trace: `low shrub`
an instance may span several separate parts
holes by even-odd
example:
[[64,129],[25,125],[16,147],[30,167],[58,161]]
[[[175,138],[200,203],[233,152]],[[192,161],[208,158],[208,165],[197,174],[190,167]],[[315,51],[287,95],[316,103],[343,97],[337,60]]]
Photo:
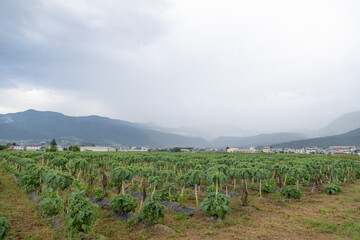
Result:
[[135,210],[137,206],[137,198],[133,197],[132,195],[126,194],[119,194],[112,198],[110,202],[111,206],[111,210],[115,212],[126,212],[135,211]]
[[309,181],[305,179],[301,182],[302,186],[308,186],[309,185]]
[[324,187],[326,187],[326,192],[331,195],[335,195],[341,192],[342,191],[339,185],[335,183],[331,183],[329,184],[328,184]]
[[99,201],[108,196],[109,195],[107,191],[105,191],[105,194],[102,188],[97,188],[95,191],[95,198],[98,202]]
[[264,181],[261,186],[262,193],[263,192],[267,193],[271,193],[275,192],[277,185],[274,179],[271,179]]
[[145,221],[146,223],[151,224],[155,224],[158,219],[160,218],[164,219],[165,208],[160,202],[160,198],[159,194],[155,194],[151,197],[147,197],[145,201],[142,208],[139,218]]
[[43,213],[49,216],[53,216],[57,215],[63,211],[64,207],[64,202],[57,194],[53,192],[54,193],[46,193],[43,198],[39,203],[40,208],[42,209]]
[[65,217],[67,227],[73,230],[86,232],[90,231],[92,223],[95,221],[97,214],[97,206],[91,202],[88,198],[85,197],[85,190],[80,191],[76,190],[72,192],[68,201],[68,212]]
[[38,189],[40,185],[39,178],[34,174],[24,172],[20,172],[19,175],[19,179],[18,183],[24,188],[27,193],[30,193],[37,190]]
[[230,214],[231,212],[229,205],[231,201],[229,197],[223,194],[212,192],[208,192],[210,193],[207,193],[205,198],[203,202],[200,203],[200,207],[204,214],[204,215],[209,216],[213,216],[218,217],[222,219],[224,219],[226,214]]
[[298,187],[295,185],[291,185],[293,186],[287,186],[283,191],[283,195],[284,193],[285,197],[289,198],[300,199],[301,196],[303,196],[302,186],[300,184]]

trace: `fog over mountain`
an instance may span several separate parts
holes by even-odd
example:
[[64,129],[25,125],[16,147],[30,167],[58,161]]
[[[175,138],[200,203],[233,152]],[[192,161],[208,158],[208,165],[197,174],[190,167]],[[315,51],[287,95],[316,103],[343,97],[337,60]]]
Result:
[[356,129],[343,134],[340,134],[332,136],[313,138],[309,139],[292,141],[275,144],[269,144],[274,147],[281,148],[294,148],[315,147],[326,148],[332,146],[360,146],[360,128]]
[[113,119],[124,119],[131,122],[152,122],[173,132],[210,139],[223,135],[247,136],[254,134],[285,132],[299,132],[299,128],[315,132],[331,120],[345,113],[359,110],[360,72],[359,68],[360,50],[360,2],[355,0],[343,1],[329,0],[309,1],[264,0],[254,1],[184,0],[180,1],[164,0],[145,1],[141,0],[102,1],[88,0],[59,1],[45,0],[30,0],[24,1],[2,0],[0,6],[0,113],[21,112],[30,109],[60,112],[70,116],[107,116]]
[[[176,147],[176,146],[201,148],[210,147],[220,148],[233,147],[247,148],[251,146],[261,146],[265,145],[284,146],[296,146],[314,144],[314,146],[324,146],[331,143],[334,145],[344,143],[350,144],[352,140],[355,144],[360,141],[357,134],[347,134],[325,138],[308,139],[309,135],[299,132],[283,132],[267,134],[254,134],[246,137],[221,135],[212,139],[205,139],[198,135],[189,136],[190,132],[174,134],[174,129],[169,129],[153,124],[148,124],[136,123],[99,116],[83,116],[79,117],[67,116],[61,113],[46,111],[27,110],[23,112],[4,114],[0,114],[0,142],[5,143],[9,142],[28,143],[50,142],[52,138],[56,138],[60,144],[68,145],[77,144],[85,145],[89,144],[104,145],[140,146],[159,147]],[[203,132],[206,127],[192,128],[186,128],[187,131],[191,131],[192,134]],[[230,131],[226,126],[222,126],[225,131]],[[232,132],[235,134],[237,129]],[[352,125],[357,126],[354,122]]]
[[95,116],[73,117],[59,113],[46,111],[27,110],[23,112],[0,115],[0,141],[5,142],[10,142],[14,141],[19,143],[24,142],[38,143],[43,141],[48,142],[53,138],[57,139],[59,144],[70,145],[74,144],[87,145],[91,144],[102,145],[144,146],[159,147],[171,147],[180,146],[189,147],[193,146],[198,147],[205,147],[208,143],[200,138],[182,136],[153,130],[139,124],[125,121],[112,119],[105,117]]
[[348,132],[355,129],[360,128],[360,111],[356,111],[356,112],[347,113],[332,121],[327,125],[319,130],[316,134],[319,136],[327,136],[336,135]]

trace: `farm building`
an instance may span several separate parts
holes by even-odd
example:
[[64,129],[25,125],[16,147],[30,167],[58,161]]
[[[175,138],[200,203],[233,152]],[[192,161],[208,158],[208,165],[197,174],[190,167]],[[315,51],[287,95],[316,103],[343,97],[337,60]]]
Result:
[[267,146],[263,147],[263,150],[261,150],[265,153],[272,153],[272,147]]
[[45,150],[45,146],[44,145],[34,144],[28,144],[30,145],[26,145],[25,150],[28,151],[36,151]]
[[8,149],[11,149],[17,151],[25,151],[25,146],[12,146]]
[[103,152],[112,152],[116,151],[116,148],[115,147],[101,146],[81,146],[80,149],[80,151],[86,151]]

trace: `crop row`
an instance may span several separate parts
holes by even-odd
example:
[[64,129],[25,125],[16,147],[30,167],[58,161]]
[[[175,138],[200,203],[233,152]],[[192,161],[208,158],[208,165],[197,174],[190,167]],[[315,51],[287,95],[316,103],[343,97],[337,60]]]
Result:
[[[64,214],[66,225],[74,234],[80,231],[88,232],[96,216],[96,206],[90,201],[89,197],[98,200],[110,197],[111,210],[115,213],[122,213],[135,212],[129,223],[143,221],[152,224],[164,217],[164,206],[161,201],[178,202],[183,206],[189,202],[189,198],[194,197],[196,208],[200,208],[205,215],[223,218],[231,212],[230,206],[231,198],[240,198],[243,205],[247,205],[249,190],[257,191],[260,197],[266,192],[281,191],[286,197],[299,198],[303,195],[302,186],[310,186],[313,192],[324,183],[329,194],[336,194],[340,191],[339,184],[348,183],[360,178],[360,162],[357,157],[343,156],[311,155],[230,154],[152,153],[40,153],[18,152],[5,152],[0,154],[0,158],[5,160],[3,164],[7,170],[16,176],[20,185],[28,192],[38,191],[41,197],[38,205],[46,215],[51,216]],[[206,190],[205,195],[201,194]]]

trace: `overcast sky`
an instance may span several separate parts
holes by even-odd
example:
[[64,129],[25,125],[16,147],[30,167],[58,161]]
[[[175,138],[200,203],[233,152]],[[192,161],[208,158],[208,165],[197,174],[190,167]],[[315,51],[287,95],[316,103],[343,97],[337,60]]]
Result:
[[246,129],[270,132],[320,128],[343,113],[360,110],[360,1],[303,0],[295,1],[217,0],[180,0],[174,1],[148,0],[1,0],[0,8],[0,114],[31,109],[56,111],[75,116],[96,114],[124,120],[140,122],[152,122],[165,126],[175,126],[209,124],[231,124]]

